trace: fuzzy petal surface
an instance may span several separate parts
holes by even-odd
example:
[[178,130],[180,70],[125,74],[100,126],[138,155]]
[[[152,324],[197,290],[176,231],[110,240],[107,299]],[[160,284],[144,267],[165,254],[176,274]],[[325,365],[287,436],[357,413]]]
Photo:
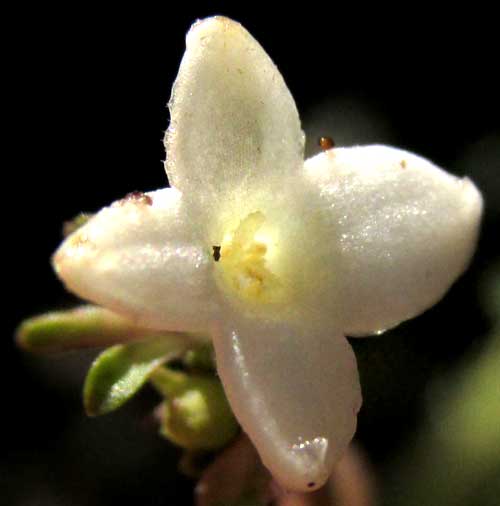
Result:
[[361,397],[356,362],[352,349],[343,336],[329,335],[325,329],[306,329],[280,323],[250,320],[234,316],[233,321],[222,325],[214,337],[218,371],[234,413],[256,447],[263,462],[277,480],[287,489],[299,491],[314,490],[326,482],[335,463],[345,451],[355,431],[357,413],[361,404]]
[[285,174],[292,185],[293,175],[302,169],[304,139],[295,103],[279,71],[261,46],[240,24],[226,18],[217,16],[196,23],[188,33],[186,41],[187,46],[173,90],[170,102],[171,121],[165,140],[167,153],[166,168],[171,184],[182,191],[190,201],[190,205],[200,207],[216,230],[236,213],[243,217],[254,209],[257,201],[260,207],[273,200],[273,192],[270,188],[282,188]]
[[86,299],[129,317],[138,325],[161,330],[206,331],[215,311],[214,288],[211,274],[212,262],[211,252],[200,241],[199,223],[186,217],[180,191],[168,188],[159,191],[124,199],[104,208],[87,223],[67,238],[56,253],[53,260],[56,272],[69,290]]
[[474,184],[467,178],[459,178],[449,174],[423,158],[405,151],[385,146],[373,146],[332,149],[305,161],[305,176],[317,208],[316,225],[322,229],[322,234],[311,235],[309,247],[323,262],[322,269],[330,274],[328,289],[321,280],[317,285],[325,287],[320,304],[331,305],[336,314],[343,333],[347,335],[367,335],[382,331],[423,312],[438,301],[467,266],[475,249],[482,210],[482,198]]

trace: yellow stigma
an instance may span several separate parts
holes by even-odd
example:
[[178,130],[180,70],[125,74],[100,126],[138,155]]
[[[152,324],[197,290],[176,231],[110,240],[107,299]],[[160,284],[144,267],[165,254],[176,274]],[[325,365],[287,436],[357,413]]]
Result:
[[226,287],[235,292],[242,298],[260,302],[270,302],[276,300],[281,290],[280,284],[276,276],[271,272],[266,264],[266,256],[269,247],[263,239],[257,239],[256,234],[266,220],[262,212],[253,212],[241,221],[238,227],[224,238],[220,251],[220,263],[221,277]]

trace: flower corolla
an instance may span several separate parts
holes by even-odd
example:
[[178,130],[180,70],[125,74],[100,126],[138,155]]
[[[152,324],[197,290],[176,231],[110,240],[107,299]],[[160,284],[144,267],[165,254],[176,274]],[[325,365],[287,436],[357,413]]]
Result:
[[233,411],[266,465],[281,484],[292,490],[313,490],[323,485],[354,435],[361,396],[355,356],[345,336],[364,336],[379,333],[421,313],[438,301],[467,266],[474,251],[482,207],[481,195],[469,179],[453,177],[423,158],[403,150],[379,145],[329,149],[303,162],[304,138],[296,106],[283,78],[264,50],[240,24],[219,16],[195,23],[187,35],[187,46],[170,100],[171,121],[166,136],[166,170],[172,187],[144,194],[134,194],[105,208],[65,240],[53,258],[56,271],[71,292],[128,317],[142,327],[208,335],[213,340],[218,371]]

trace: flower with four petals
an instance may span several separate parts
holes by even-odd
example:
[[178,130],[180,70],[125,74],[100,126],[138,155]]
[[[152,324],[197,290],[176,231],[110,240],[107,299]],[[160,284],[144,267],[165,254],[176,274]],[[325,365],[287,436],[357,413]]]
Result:
[[402,150],[380,145],[330,149],[303,161],[304,137],[295,103],[279,71],[259,44],[237,23],[220,16],[197,22],[187,34],[187,46],[170,100],[171,122],[166,135],[166,170],[172,187],[121,200],[104,209],[65,240],[53,258],[55,269],[70,291],[129,318],[142,327],[208,335],[213,341],[218,372],[235,416],[256,447],[265,465],[285,488],[311,491],[323,485],[354,435],[361,396],[355,356],[345,336],[374,335],[424,311],[438,301],[467,266],[474,251],[482,207],[481,195],[469,179],[453,177],[423,158]]

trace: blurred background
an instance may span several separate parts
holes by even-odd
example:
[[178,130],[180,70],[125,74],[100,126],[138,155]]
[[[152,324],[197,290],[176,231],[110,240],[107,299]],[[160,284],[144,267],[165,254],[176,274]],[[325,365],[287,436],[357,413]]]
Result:
[[[8,186],[4,218],[7,230],[3,245],[8,257],[3,279],[7,282],[4,337],[2,343],[3,429],[0,438],[0,503],[8,505],[30,506],[177,505],[191,504],[193,482],[176,472],[179,451],[159,438],[149,414],[159,399],[148,389],[118,412],[96,419],[85,418],[81,402],[81,386],[94,353],[71,353],[53,359],[26,355],[13,346],[14,327],[26,316],[75,303],[53,275],[48,259],[61,240],[61,223],[82,211],[92,212],[134,190],[150,190],[165,186],[162,139],[169,120],[166,105],[184,48],[184,34],[195,19],[220,13],[240,21],[266,49],[281,71],[297,103],[308,140],[307,155],[316,153],[318,136],[331,136],[337,145],[389,143],[418,153],[457,174],[468,174],[485,194],[486,207],[479,247],[471,268],[453,287],[444,300],[428,312],[377,339],[354,341],[365,396],[356,439],[368,457],[378,484],[380,504],[498,505],[500,440],[500,353],[491,352],[500,336],[494,314],[500,315],[500,298],[494,299],[491,290],[500,283],[500,110],[498,66],[498,41],[487,11],[437,13],[415,3],[389,9],[314,3],[282,6],[185,2],[185,6],[165,2],[163,6],[148,9],[139,3],[114,8],[87,4],[23,7],[4,19],[13,33],[6,44],[7,82],[13,89],[5,96],[6,108],[13,109],[8,146],[15,154],[3,170]],[[473,411],[465,443],[455,422]],[[467,414],[456,399],[472,400]]]

